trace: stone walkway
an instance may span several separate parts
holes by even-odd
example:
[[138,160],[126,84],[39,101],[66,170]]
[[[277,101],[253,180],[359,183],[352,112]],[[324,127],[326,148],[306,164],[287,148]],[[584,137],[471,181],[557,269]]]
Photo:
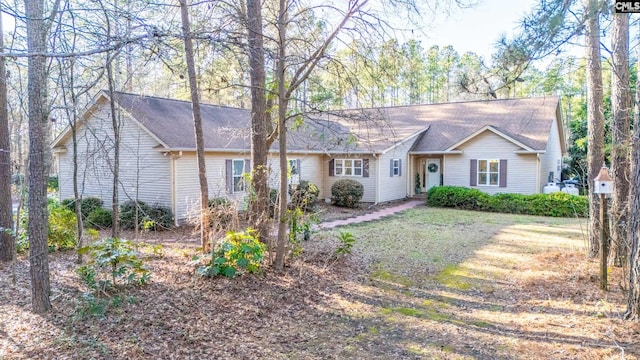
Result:
[[389,216],[408,209],[424,204],[425,200],[411,200],[396,206],[389,207],[366,214],[346,219],[320,223],[318,227],[322,229],[330,229],[341,226],[360,223],[369,221],[378,220],[384,217]]

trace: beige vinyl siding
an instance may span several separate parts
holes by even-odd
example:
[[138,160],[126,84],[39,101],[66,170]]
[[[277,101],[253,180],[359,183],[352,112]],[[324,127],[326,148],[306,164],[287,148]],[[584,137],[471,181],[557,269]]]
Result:
[[[182,156],[175,160],[176,218],[180,221],[198,214],[200,195],[196,155],[192,152],[183,152]],[[233,201],[241,208],[245,207],[246,192],[227,193],[225,160],[242,159],[250,159],[250,154],[210,153],[206,153],[207,178],[209,187],[209,198],[224,197]],[[289,159],[300,159],[302,179],[310,181],[317,184],[321,181],[321,177],[317,175],[318,171],[318,165],[321,161],[320,156],[316,155],[310,156],[291,154]],[[269,175],[269,187],[279,189],[279,159],[277,155],[270,155],[268,159]]]
[[[197,160],[195,152],[183,152],[182,156],[178,157],[175,161],[175,173],[176,219],[180,221],[189,217],[189,215],[197,216],[200,205],[200,190]],[[244,206],[246,192],[236,192],[232,194],[227,193],[226,182],[226,160],[241,159],[245,160],[250,158],[250,154],[241,154],[207,153],[205,162],[209,194],[209,198],[224,197],[238,204],[239,207]]]
[[325,188],[323,181],[323,175],[322,167],[324,163],[322,155],[301,155],[299,156],[294,154],[289,156],[292,158],[296,158],[300,159],[300,174],[301,180],[309,181],[315,184],[319,188],[320,200],[325,198],[321,196],[324,194]]
[[[407,141],[393,148],[389,151],[378,158],[380,171],[378,178],[378,202],[383,202],[405,198],[408,194],[408,183],[407,179],[410,177],[409,170],[409,162],[407,154],[416,138],[411,141]],[[391,159],[401,159],[401,175],[391,177]]]
[[[337,181],[341,179],[352,179],[361,183],[364,188],[362,202],[375,202],[375,190],[377,171],[377,167],[378,167],[376,159],[371,155],[337,155],[330,157],[325,157],[322,163],[324,179],[323,184],[323,190],[321,193],[321,198],[323,199],[331,197],[331,186]],[[355,176],[329,176],[329,161],[332,159],[369,159],[369,177]]]
[[540,164],[541,168],[540,175],[540,188],[537,192],[542,192],[542,188],[547,182],[549,173],[554,172],[554,179],[560,179],[561,177],[560,169],[558,169],[558,164],[559,160],[561,167],[562,156],[562,152],[557,120],[552,122],[551,128],[547,144],[546,152],[540,155]]
[[[159,143],[132,120],[120,113],[121,128],[120,165],[119,179],[120,183],[119,196],[120,203],[137,198],[151,205],[156,204],[171,207],[170,186],[170,159],[154,149]],[[105,207],[110,207],[112,202],[113,165],[114,143],[110,112],[106,104],[100,104],[93,116],[80,127],[77,134],[79,168],[78,175],[79,189],[83,197],[95,196],[102,199]],[[65,144],[67,152],[59,155],[60,199],[73,198],[73,147],[71,137]]]
[[[314,154],[304,154],[290,153],[287,158],[291,160],[296,159],[300,161],[300,180],[306,180],[318,186],[321,199],[323,199],[324,190],[322,166],[323,166],[323,156]],[[271,172],[272,173],[270,178],[274,178],[279,179],[279,161],[276,154],[274,157],[274,161],[276,165],[272,167]],[[274,181],[275,186],[279,185],[279,181]]]
[[501,193],[512,193],[531,194],[539,192],[536,187],[537,179],[537,156],[533,154],[517,154],[513,152],[521,149],[520,147],[488,130],[460,146],[463,154],[446,155],[443,162],[446,185],[470,187],[470,159],[507,159],[507,187],[491,186],[476,186],[472,187],[490,194]]

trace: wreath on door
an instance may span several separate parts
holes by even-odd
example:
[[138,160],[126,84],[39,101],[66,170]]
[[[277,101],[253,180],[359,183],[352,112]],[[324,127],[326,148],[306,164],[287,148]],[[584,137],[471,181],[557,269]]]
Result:
[[434,173],[438,171],[438,165],[434,163],[430,163],[427,168],[430,173]]

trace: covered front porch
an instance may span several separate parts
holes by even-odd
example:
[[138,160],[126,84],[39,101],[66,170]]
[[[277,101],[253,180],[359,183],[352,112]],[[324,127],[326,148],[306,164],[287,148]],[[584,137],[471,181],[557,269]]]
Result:
[[425,193],[431,188],[435,186],[439,186],[443,185],[444,173],[444,158],[442,154],[409,154],[409,174],[413,174],[409,177],[410,187],[410,196],[413,196]]

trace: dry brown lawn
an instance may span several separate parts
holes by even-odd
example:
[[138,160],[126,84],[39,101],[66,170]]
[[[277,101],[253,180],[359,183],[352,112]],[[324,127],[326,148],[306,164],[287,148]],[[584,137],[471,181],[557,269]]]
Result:
[[[315,234],[312,240],[304,244],[305,252],[280,275],[268,269],[263,275],[208,279],[198,277],[189,263],[197,245],[184,234],[163,234],[166,244],[160,256],[142,247],[147,266],[153,270],[152,281],[145,287],[121,290],[101,300],[104,307],[92,308],[82,295],[86,290],[75,273],[73,253],[50,253],[53,311],[45,315],[33,315],[29,310],[28,258],[20,257],[17,268],[17,283],[13,286],[8,266],[0,264],[0,359],[402,359],[638,359],[640,348],[636,341],[640,325],[620,319],[626,307],[621,268],[610,270],[610,292],[599,291],[597,262],[586,258],[585,220],[491,214],[420,207],[381,221]],[[338,231],[350,231],[357,240],[352,257],[334,260],[331,256]]]

